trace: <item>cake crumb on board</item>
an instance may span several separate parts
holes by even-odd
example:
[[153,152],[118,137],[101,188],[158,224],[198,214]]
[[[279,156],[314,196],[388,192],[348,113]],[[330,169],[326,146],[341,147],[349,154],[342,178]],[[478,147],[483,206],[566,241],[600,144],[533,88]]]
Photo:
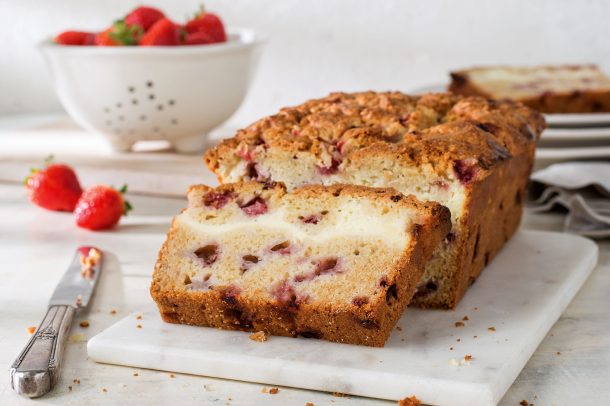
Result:
[[268,340],[269,335],[264,331],[258,331],[249,335],[250,340],[258,342],[264,342]]
[[421,402],[420,401],[416,396],[410,396],[398,401],[398,405],[401,406],[421,406]]

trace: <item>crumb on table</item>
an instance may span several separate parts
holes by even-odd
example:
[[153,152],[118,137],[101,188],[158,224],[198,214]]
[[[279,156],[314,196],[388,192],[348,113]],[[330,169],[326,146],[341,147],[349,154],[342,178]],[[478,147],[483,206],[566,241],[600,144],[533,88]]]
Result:
[[27,329],[26,329],[29,335],[33,335],[35,333],[36,329],[36,327],[34,326],[29,326],[31,327],[27,327]]
[[76,333],[78,334],[74,334],[69,337],[69,342],[76,343],[83,342],[87,341],[86,336],[82,333]]
[[264,331],[258,331],[249,335],[249,338],[254,341],[259,342],[264,342],[268,340],[269,335]]
[[468,321],[469,319],[469,318],[466,314],[462,319],[462,321]]
[[171,373],[169,375],[170,378],[175,378],[175,374]]
[[462,321],[458,321],[454,323],[455,327],[464,327],[465,325]]
[[72,391],[73,387],[72,389],[72,386],[68,386],[68,390],[71,391]]
[[138,372],[134,372],[133,375],[134,377],[138,377],[139,375],[139,373]]
[[142,326],[141,324],[137,324],[136,326],[139,330],[140,328],[141,330]]
[[265,393],[269,392],[268,391],[266,387],[263,387],[261,391],[261,393],[265,394]]
[[308,402],[304,405],[307,406],[315,406],[314,403],[310,402]]
[[270,389],[269,388],[269,393],[272,394],[277,394],[279,392],[279,388],[275,387],[274,387]]
[[492,326],[487,328],[489,329],[487,330],[494,332],[496,331],[496,328]]
[[332,395],[336,397],[348,397],[348,394],[347,394],[340,392],[332,392]]
[[87,328],[91,325],[90,324],[88,320],[82,320],[79,325],[80,325],[81,328]]
[[142,315],[141,314],[136,316],[136,320],[142,320]]
[[464,361],[469,362],[473,360],[473,356],[468,354],[464,356]]
[[115,315],[117,314],[117,310],[116,309],[112,309],[110,312],[111,315]]

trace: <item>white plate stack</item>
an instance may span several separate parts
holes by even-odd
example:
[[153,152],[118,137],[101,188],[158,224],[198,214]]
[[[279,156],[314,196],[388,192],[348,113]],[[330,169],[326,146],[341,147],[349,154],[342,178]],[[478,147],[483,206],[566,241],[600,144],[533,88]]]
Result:
[[537,165],[546,166],[555,162],[577,160],[610,160],[610,113],[593,113],[591,114],[545,114],[548,127],[542,134],[537,151]]

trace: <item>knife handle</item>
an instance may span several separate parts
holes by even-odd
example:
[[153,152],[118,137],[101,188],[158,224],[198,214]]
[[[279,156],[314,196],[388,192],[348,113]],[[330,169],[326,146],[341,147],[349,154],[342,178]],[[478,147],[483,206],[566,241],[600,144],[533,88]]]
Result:
[[11,386],[20,395],[32,398],[41,396],[49,392],[55,384],[59,375],[61,361],[66,339],[66,335],[69,330],[75,311],[75,307],[64,305],[50,306],[46,314],[37,330],[12,366],[11,371]]

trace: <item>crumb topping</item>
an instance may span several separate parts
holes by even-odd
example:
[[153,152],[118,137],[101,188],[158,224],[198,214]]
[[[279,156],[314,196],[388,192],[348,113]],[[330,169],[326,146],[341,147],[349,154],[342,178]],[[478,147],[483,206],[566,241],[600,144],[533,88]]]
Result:
[[[234,138],[225,140],[206,154],[206,163],[213,172],[222,165],[232,167],[242,160],[252,165],[271,148],[297,153],[305,151],[315,154],[320,174],[329,175],[341,170],[342,166],[361,156],[380,151],[392,153],[417,165],[428,163],[437,166],[443,163],[449,167],[455,162],[466,183],[476,175],[476,168],[485,169],[518,153],[538,138],[545,126],[543,116],[518,103],[507,101],[492,101],[477,97],[463,97],[445,93],[411,96],[398,92],[362,92],[358,93],[333,93],[324,98],[311,100],[298,106],[283,108],[275,115],[266,117],[239,131]],[[472,161],[477,165],[466,165]]]

